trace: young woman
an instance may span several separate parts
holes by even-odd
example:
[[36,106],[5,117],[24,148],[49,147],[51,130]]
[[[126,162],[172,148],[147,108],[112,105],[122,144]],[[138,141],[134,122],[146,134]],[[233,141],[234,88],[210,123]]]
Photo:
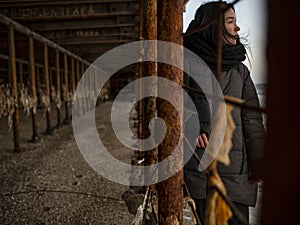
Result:
[[[233,145],[229,155],[231,162],[229,166],[219,163],[217,168],[221,178],[226,187],[227,193],[230,198],[235,204],[244,217],[249,220],[249,206],[255,206],[257,193],[257,185],[253,181],[253,177],[256,167],[261,161],[265,132],[261,113],[245,108],[235,107],[232,113],[233,118],[236,128],[234,132],[232,141]],[[244,46],[241,42],[238,33],[240,29],[236,22],[236,17],[235,10],[232,4],[225,2],[216,1],[202,4],[198,9],[193,20],[190,24],[187,33],[208,24],[213,18],[217,18],[220,11],[220,7],[225,10],[222,30],[222,70],[219,82],[223,94],[244,99],[246,104],[259,107],[258,97],[248,69],[242,62],[246,59],[246,51]],[[217,68],[218,28],[218,18],[200,31],[184,36],[184,46],[198,55],[208,66],[215,75]],[[206,175],[198,169],[199,167],[198,162],[193,156],[185,166],[185,181],[191,195],[195,201],[198,215],[203,223],[207,195],[208,193]],[[207,113],[207,99],[198,96],[199,94],[190,92],[190,95],[194,102],[199,116],[200,126],[200,131],[196,140],[197,147],[196,152],[201,156],[209,142],[210,129],[211,129],[210,113]],[[185,84],[192,88],[200,88],[193,80],[185,78]],[[232,218],[228,224],[239,224],[237,218]]]

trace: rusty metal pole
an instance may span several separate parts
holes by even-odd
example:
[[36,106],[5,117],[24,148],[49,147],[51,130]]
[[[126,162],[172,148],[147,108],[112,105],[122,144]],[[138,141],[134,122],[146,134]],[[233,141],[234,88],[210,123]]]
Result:
[[[138,127],[138,131],[137,131],[139,139],[143,139],[143,107],[144,103],[143,94],[143,86],[141,81],[140,80],[138,88],[139,96],[140,100],[137,105]],[[139,0],[139,39],[141,42],[144,38],[144,14],[145,4],[145,0]],[[141,79],[143,76],[143,63],[141,62],[136,65],[138,65],[137,70],[137,77]],[[139,150],[136,155],[137,160],[140,160],[144,158],[144,155],[142,149]],[[141,57],[143,53],[142,45],[140,45],[140,51]]]
[[68,73],[68,60],[67,55],[68,54],[64,53],[64,82],[65,88],[64,93],[65,109],[65,121],[63,122],[68,123],[69,119],[70,115],[69,117],[69,107],[68,96],[69,90]]
[[[47,43],[44,43],[44,68],[45,86],[47,99],[48,97],[50,101],[50,98],[51,94],[50,89],[49,74],[49,70],[48,53],[48,47]],[[51,131],[51,104],[50,102],[49,108],[46,109],[46,122],[47,124],[46,133],[50,133]]]
[[[55,63],[56,69],[56,94],[58,99],[61,99],[60,86],[60,62],[59,49],[56,49]],[[61,108],[60,104],[55,106],[57,107],[57,127],[60,127],[61,125]]]
[[29,70],[31,85],[31,97],[34,101],[34,105],[32,109],[31,108],[32,116],[32,141],[35,142],[36,142],[38,138],[37,129],[37,114],[36,110],[37,106],[37,99],[36,82],[35,69],[34,48],[34,44],[33,37],[31,36],[29,36]]
[[[163,160],[172,154],[177,158],[159,171],[159,176],[163,176],[164,173],[175,168],[178,168],[178,165],[183,167],[183,146],[180,138],[182,129],[182,122],[175,108],[169,103],[163,100],[158,103],[158,116],[164,120],[167,127],[167,133],[164,141],[159,147],[159,153],[158,157],[159,161]],[[158,198],[159,225],[175,225],[182,224],[183,220],[183,169],[182,169],[168,179],[157,184]],[[181,45],[183,44],[183,38],[182,34],[183,28],[183,0],[166,0],[157,2],[158,40],[160,40],[175,43]],[[181,87],[183,83],[183,72],[179,69],[166,64],[158,64],[158,75],[177,83]],[[169,90],[165,94],[171,99],[177,102],[181,107],[183,112],[183,94],[176,90]],[[171,58],[183,64],[183,52],[179,54],[166,49],[160,52],[167,58]],[[178,154],[174,155],[174,151],[177,146],[181,149]]]
[[[86,97],[86,93],[84,93],[82,97],[81,95],[82,99],[82,107],[81,105],[82,114],[86,114],[84,113],[87,112],[86,107],[86,102],[87,98]],[[84,64],[85,63],[81,62],[81,77],[83,77],[85,69]]]
[[19,65],[19,83],[22,85],[24,83],[23,78],[23,64],[20,60]]
[[71,83],[72,91],[73,95],[74,95],[76,87],[75,74],[75,62],[73,56],[71,59]]
[[76,87],[79,83],[80,79],[80,63],[77,59],[76,61]]
[[[9,25],[8,27],[9,31],[8,33],[9,51],[9,75],[11,83],[12,93],[14,98],[16,102],[18,102],[17,83],[16,67],[15,46],[14,33],[14,29],[13,25]],[[19,128],[19,112],[18,107],[15,107],[15,110],[13,114],[13,125],[14,145],[14,150],[15,152],[19,152],[21,151],[20,147]]]
[[[145,4],[146,9],[145,22],[144,36],[146,40],[157,40],[157,0],[148,0]],[[142,123],[143,129],[143,138],[148,138],[150,135],[150,129],[148,128],[150,120],[157,117],[156,102],[156,97],[147,97],[149,98],[144,99],[143,112],[143,119]],[[144,71],[143,75],[146,77],[151,76],[157,77],[157,62],[144,62]],[[158,158],[158,148],[153,149],[144,153],[145,157],[145,161],[144,165],[151,165],[156,163]],[[145,49],[145,54],[153,56],[157,56],[157,47],[153,42],[153,46],[150,46],[149,49]],[[152,171],[145,171],[145,179],[150,180],[152,179]],[[156,90],[155,84],[149,84],[144,87],[145,91],[148,88],[152,89],[155,88]],[[154,145],[155,140],[152,140]]]
[[[76,88],[79,83],[80,79],[80,63],[77,59],[76,62]],[[73,112],[76,112],[76,116],[80,116],[80,103],[79,99],[80,100],[78,95],[76,96],[77,100],[77,104],[72,107],[76,107],[76,110]]]
[[[73,97],[74,98],[76,86],[75,85],[75,62],[74,57],[71,57],[71,79],[72,95]],[[73,100],[74,99],[72,99],[70,103],[70,104],[72,108],[74,107],[73,104]]]

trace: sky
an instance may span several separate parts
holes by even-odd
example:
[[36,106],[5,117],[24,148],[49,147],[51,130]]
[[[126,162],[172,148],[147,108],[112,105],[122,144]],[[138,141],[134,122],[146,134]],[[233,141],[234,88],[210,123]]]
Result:
[[[235,4],[235,8],[237,19],[237,23],[240,28],[239,35],[242,36],[247,37],[249,45],[251,49],[251,54],[249,51],[248,54],[251,62],[251,66],[247,60],[244,62],[248,67],[251,73],[254,83],[262,83],[266,82],[267,78],[267,62],[266,58],[267,36],[267,5],[266,1],[260,0],[241,0]],[[197,9],[202,3],[208,1],[198,0],[189,0],[188,4],[186,5],[186,9],[183,15],[184,33],[188,26],[188,25],[193,18],[195,13]],[[233,2],[232,0],[228,2]]]

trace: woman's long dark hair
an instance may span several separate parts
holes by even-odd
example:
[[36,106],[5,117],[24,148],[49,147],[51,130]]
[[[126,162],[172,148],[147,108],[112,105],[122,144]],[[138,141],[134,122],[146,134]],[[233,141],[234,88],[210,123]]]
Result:
[[[200,27],[208,23],[210,23],[210,25],[209,25],[201,31],[200,32],[201,37],[213,46],[215,47],[217,45],[218,41],[218,30],[219,24],[217,19],[219,14],[226,11],[226,10],[230,8],[234,10],[235,11],[233,4],[223,1],[222,2],[218,1],[213,1],[215,2],[208,2],[203,4],[197,9],[194,20],[187,30],[188,31],[195,28]],[[232,36],[226,31],[224,21],[223,23],[223,34],[225,38],[225,34],[229,36]],[[215,20],[212,22],[210,21]]]
[[[189,25],[186,32],[187,33],[193,30],[193,29],[197,29],[203,26],[206,26],[201,31],[197,32],[197,36],[206,41],[212,48],[216,49],[218,42],[218,31],[219,27],[218,18],[219,14],[222,13],[231,8],[235,11],[234,4],[224,1],[213,1],[211,2],[206,2],[201,5],[197,10],[195,14],[194,19]],[[240,37],[236,37],[229,34],[225,28],[225,24],[223,20],[223,36],[226,40],[230,36],[237,39],[237,43],[241,44],[246,48],[247,48],[251,55],[251,50],[247,42],[246,36],[242,38],[243,43],[241,43]],[[250,59],[246,53],[250,66],[251,66]]]

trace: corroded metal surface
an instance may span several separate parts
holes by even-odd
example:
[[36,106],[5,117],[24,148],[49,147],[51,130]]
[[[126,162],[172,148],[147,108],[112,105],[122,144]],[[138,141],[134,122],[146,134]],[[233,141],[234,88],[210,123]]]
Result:
[[[158,189],[159,224],[169,225],[182,224],[183,214],[183,172],[181,169],[179,172],[167,180],[162,182],[157,185]],[[180,140],[181,130],[182,129],[181,118],[179,118],[178,113],[172,105],[165,101],[160,101],[158,107],[158,116],[162,118],[165,122],[168,130],[164,141],[159,147],[159,161],[160,161],[171,155],[178,144],[181,149],[180,153],[175,156],[177,160],[171,163],[165,168],[159,172],[159,176],[167,171],[171,169],[177,168],[178,165],[183,165],[183,157],[182,144]],[[175,1],[167,0],[165,1],[158,1],[158,39],[164,41],[172,42],[182,45],[182,26],[183,4],[182,0]],[[180,85],[183,85],[183,72],[178,69],[166,64],[158,64],[158,75],[168,79]],[[173,99],[183,106],[183,96],[175,90],[168,90],[169,98]],[[175,54],[171,51],[162,51],[165,56],[179,61],[183,60],[183,55]]]

